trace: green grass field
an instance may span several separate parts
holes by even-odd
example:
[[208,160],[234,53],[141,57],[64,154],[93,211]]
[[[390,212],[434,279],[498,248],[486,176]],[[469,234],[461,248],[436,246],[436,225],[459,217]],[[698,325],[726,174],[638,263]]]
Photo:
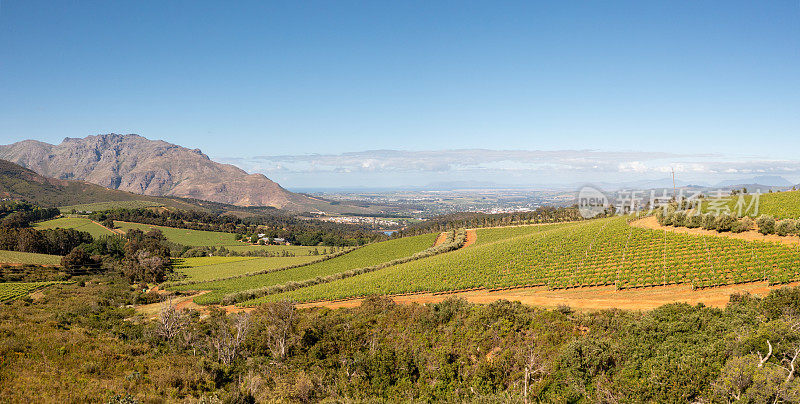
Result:
[[79,218],[63,217],[34,224],[34,228],[41,229],[70,228],[90,233],[94,238],[107,235],[113,235],[114,233],[100,225],[93,222],[86,218]]
[[26,295],[36,290],[56,284],[68,283],[69,282],[53,281],[44,281],[42,282],[20,282],[0,283],[0,302],[10,301]]
[[153,229],[159,229],[168,240],[180,244],[188,246],[216,246],[214,247],[242,245],[234,239],[235,235],[232,233],[205,231],[186,229],[182,229],[169,227],[118,221],[115,221],[115,225],[122,230],[127,231],[133,229],[138,229],[146,232]]
[[782,283],[798,279],[800,271],[800,248],[769,242],[750,242],[720,237],[698,236],[630,227],[623,218],[613,218],[550,226],[533,226],[526,231],[519,228],[478,230],[478,240],[485,239],[468,248],[345,279],[269,296],[243,303],[243,305],[255,305],[264,301],[287,299],[306,301],[318,299],[336,299],[375,294],[390,294],[426,291],[444,291],[479,287],[494,288],[541,285],[553,288],[571,288],[585,286],[614,285],[624,288],[682,283],[705,287],[759,280]]
[[300,281],[333,274],[356,268],[366,267],[412,255],[431,246],[437,238],[437,234],[423,235],[392,240],[368,245],[343,255],[321,262],[305,266],[269,273],[239,278],[173,287],[172,290],[211,290],[212,292],[199,297],[195,300],[201,304],[218,303],[225,295],[246,290],[281,284],[291,281]]
[[114,209],[138,209],[152,207],[163,206],[163,204],[155,201],[137,200],[131,200],[129,201],[115,201],[91,203],[72,205],[59,207],[62,213],[69,213],[73,210],[87,212],[87,211],[96,212],[104,211]]
[[188,277],[184,280],[193,281],[207,281],[267,270],[271,270],[306,263],[322,258],[318,256],[300,256],[296,257],[270,257],[264,258],[260,257],[256,258],[252,257],[210,257],[188,258],[176,268],[176,272],[184,274]]
[[[800,191],[784,191],[784,192],[762,193],[758,199],[758,215],[766,214],[778,218],[789,218],[796,219],[800,218]],[[739,195],[724,197],[719,207],[726,207],[733,213],[739,212],[739,206],[742,206],[742,212],[749,216],[754,216],[755,208],[756,204],[751,195]],[[710,204],[713,199],[704,202],[702,206],[703,213],[707,213],[713,210]]]
[[237,244],[232,246],[225,246],[226,249],[240,253],[246,253],[252,251],[268,251],[279,254],[285,251],[297,256],[304,255],[308,255],[316,249],[321,255],[324,250],[330,251],[331,248],[326,246],[298,246],[292,245],[288,246],[284,245],[253,245],[237,242]]
[[54,255],[42,254],[22,252],[2,250],[0,250],[0,263],[26,264],[43,265],[56,266],[60,265],[62,256]]

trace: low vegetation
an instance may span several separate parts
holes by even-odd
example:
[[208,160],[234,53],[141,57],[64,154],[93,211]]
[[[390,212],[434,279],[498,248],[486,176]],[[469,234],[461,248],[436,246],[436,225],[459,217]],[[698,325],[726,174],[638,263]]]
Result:
[[0,250],[0,264],[22,264],[43,265],[54,266],[59,265],[62,257],[57,255],[42,254],[13,251],[4,250]]
[[60,284],[65,282],[53,281],[44,281],[42,282],[16,282],[0,283],[0,302],[5,302],[23,297],[36,290],[56,284]]
[[252,312],[229,315],[212,310],[207,317],[166,305],[152,322],[137,317],[130,306],[145,296],[117,277],[83,277],[80,282],[46,288],[34,299],[19,299],[0,305],[0,375],[0,402],[33,402],[45,397],[55,402],[146,402],[169,401],[194,402],[534,402],[800,402],[800,385],[795,366],[800,339],[794,327],[800,307],[800,289],[785,288],[764,296],[734,295],[725,309],[672,303],[648,312],[605,311],[589,313],[574,312],[565,306],[549,311],[503,301],[477,306],[455,299],[429,305],[396,305],[385,299],[373,297],[354,309],[296,309],[284,302],[262,305]]
[[86,218],[74,217],[63,217],[55,219],[41,222],[35,224],[33,228],[40,229],[73,229],[89,233],[93,237],[98,237],[112,235],[115,233],[95,222]]

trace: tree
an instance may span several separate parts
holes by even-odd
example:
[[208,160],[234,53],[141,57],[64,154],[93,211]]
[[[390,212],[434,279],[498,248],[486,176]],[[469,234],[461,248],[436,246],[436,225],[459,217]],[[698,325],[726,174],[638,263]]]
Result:
[[71,270],[75,270],[87,267],[95,266],[98,263],[90,257],[84,250],[82,247],[76,247],[68,254],[61,258],[61,265],[65,268]]
[[296,324],[294,303],[287,301],[280,301],[282,302],[269,303],[259,306],[254,313],[255,321],[257,324],[254,339],[260,348],[264,348],[271,353],[272,357],[281,360],[286,357],[289,341],[295,330]]
[[156,333],[167,341],[171,341],[175,338],[185,329],[188,324],[188,319],[183,310],[177,310],[170,299],[164,302],[160,311],[156,324]]
[[212,328],[209,338],[210,345],[213,349],[219,362],[226,366],[231,365],[238,356],[241,355],[244,343],[250,330],[250,315],[244,312],[236,314],[231,320],[224,312],[217,309],[212,314],[210,319]]

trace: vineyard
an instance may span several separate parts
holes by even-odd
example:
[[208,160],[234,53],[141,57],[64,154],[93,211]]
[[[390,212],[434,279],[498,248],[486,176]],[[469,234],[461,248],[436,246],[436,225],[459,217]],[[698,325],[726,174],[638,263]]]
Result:
[[53,229],[58,228],[73,229],[87,232],[95,238],[108,235],[113,235],[113,232],[98,224],[86,218],[76,218],[64,217],[37,223],[33,227],[37,229]]
[[392,267],[350,278],[247,301],[242,305],[254,305],[264,301],[287,299],[306,301],[322,299],[338,299],[375,294],[392,294],[422,292],[439,292],[476,288],[503,288],[525,286],[544,286],[552,289],[591,286],[614,285],[620,289],[675,284],[689,284],[698,288],[762,280],[772,283],[784,283],[797,279],[800,268],[800,249],[772,242],[746,241],[710,236],[699,236],[631,227],[623,216],[605,219],[557,225],[486,229],[478,229],[478,243],[468,248],[437,256]]
[[314,256],[300,256],[296,257],[273,257],[263,258],[241,257],[208,257],[186,258],[177,263],[176,272],[186,276],[186,280],[199,282],[241,275],[245,275],[249,273],[282,268],[308,263],[312,261],[318,260],[322,257]]
[[0,283],[0,302],[10,301],[26,295],[36,290],[56,284],[62,284],[67,282],[51,281],[45,281],[43,282],[20,282]]
[[[758,201],[758,215],[770,215],[774,217],[783,219],[788,218],[796,219],[800,217],[800,191],[786,191],[782,192],[765,193],[760,195]],[[743,206],[743,211],[753,203],[753,195],[742,195],[742,201],[739,200],[739,195],[734,196],[726,196],[722,202],[721,206],[726,207],[732,212],[737,212],[737,203]],[[706,214],[711,211],[708,201],[703,204],[703,210]],[[751,210],[746,214],[753,216],[753,211]]]
[[61,260],[61,256],[55,255],[32,253],[12,251],[0,250],[0,263],[24,264],[56,266],[60,265]]
[[[213,291],[197,298],[196,302],[200,304],[219,303],[225,295],[237,292],[282,284],[292,281],[300,281],[343,272],[351,269],[371,266],[412,255],[417,252],[425,250],[433,244],[437,236],[436,234],[427,234],[419,236],[408,237],[367,245],[345,254],[328,260],[308,265],[257,275],[205,282],[171,287],[170,289],[179,291],[200,290],[209,290]],[[245,263],[249,265],[250,261],[246,261],[237,264]]]

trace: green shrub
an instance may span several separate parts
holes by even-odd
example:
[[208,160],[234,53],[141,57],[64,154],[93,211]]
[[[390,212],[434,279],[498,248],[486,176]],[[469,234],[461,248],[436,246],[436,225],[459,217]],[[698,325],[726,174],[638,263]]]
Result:
[[686,221],[686,227],[691,228],[698,228],[702,226],[703,216],[699,214],[695,214],[693,215],[687,216]]
[[702,228],[708,230],[715,230],[717,226],[716,223],[716,217],[712,214],[711,213],[703,215],[702,222]]
[[758,225],[759,231],[763,234],[775,234],[775,220],[772,216],[768,215],[762,215],[757,219],[756,224]]
[[755,225],[754,221],[749,217],[746,216],[736,221],[735,220],[731,227],[731,232],[736,233],[740,233],[752,230]]
[[775,231],[776,234],[780,236],[788,236],[796,231],[797,221],[790,219],[785,219],[778,222]]
[[686,212],[681,211],[673,214],[672,219],[672,225],[677,227],[681,227],[686,226],[687,216]]
[[728,214],[720,214],[716,219],[716,230],[722,232],[726,232],[731,231],[734,223],[737,222],[735,218]]

